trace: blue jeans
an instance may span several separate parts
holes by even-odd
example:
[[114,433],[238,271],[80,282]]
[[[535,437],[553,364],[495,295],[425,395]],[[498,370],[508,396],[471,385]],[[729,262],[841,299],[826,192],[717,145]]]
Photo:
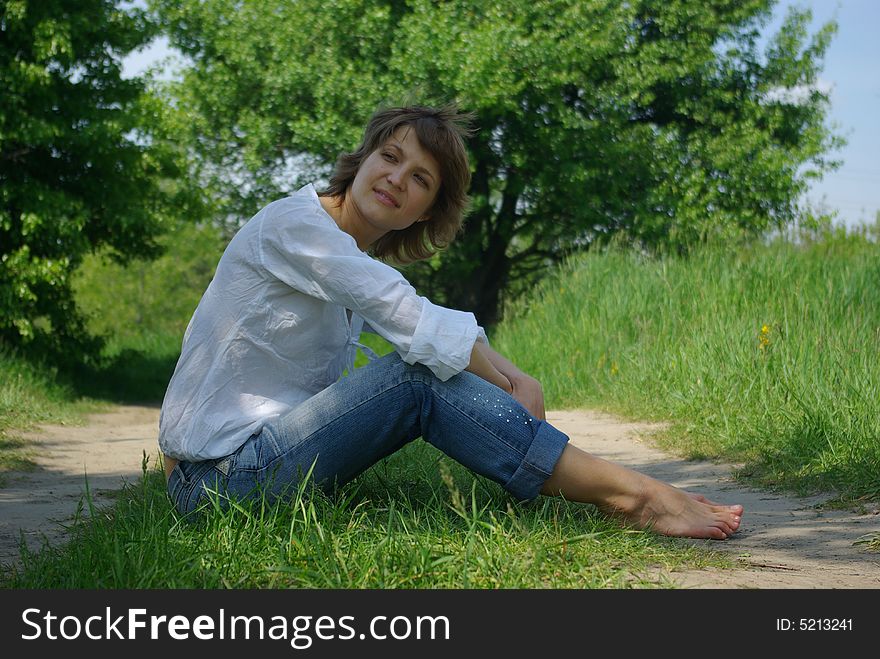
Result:
[[194,511],[206,496],[206,488],[239,499],[265,494],[272,498],[290,492],[314,464],[311,480],[325,490],[349,481],[374,464],[419,436],[476,473],[495,480],[516,498],[524,501],[536,497],[564,449],[569,437],[546,422],[533,418],[512,396],[477,376],[464,371],[443,382],[422,365],[408,365],[394,352],[352,372],[250,437],[235,453],[219,459],[193,463],[182,461],[174,469],[168,481],[168,491],[177,509],[184,514]]

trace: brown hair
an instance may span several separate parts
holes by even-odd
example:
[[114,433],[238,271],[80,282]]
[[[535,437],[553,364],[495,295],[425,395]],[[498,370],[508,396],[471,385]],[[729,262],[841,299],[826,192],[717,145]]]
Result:
[[460,229],[469,204],[468,190],[471,177],[464,139],[470,135],[469,123],[473,115],[460,112],[455,104],[448,104],[438,108],[421,106],[394,107],[377,111],[368,122],[361,145],[354,152],[340,154],[328,187],[319,194],[343,200],[364,160],[387,141],[399,128],[406,126],[414,129],[420,145],[435,158],[440,167],[441,183],[434,202],[428,212],[428,221],[416,222],[408,228],[387,233],[372,245],[371,251],[375,256],[404,264],[429,257],[452,242]]

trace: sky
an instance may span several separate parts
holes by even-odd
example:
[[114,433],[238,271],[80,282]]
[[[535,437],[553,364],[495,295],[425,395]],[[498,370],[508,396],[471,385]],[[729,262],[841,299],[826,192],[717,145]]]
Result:
[[820,76],[820,87],[830,90],[830,121],[847,140],[847,145],[832,155],[843,163],[837,171],[826,174],[823,180],[813,184],[806,196],[806,201],[814,206],[822,205],[839,212],[838,222],[849,226],[873,222],[880,207],[880,73],[880,39],[877,31],[880,24],[880,0],[781,0],[774,12],[774,22],[767,28],[775,32],[788,6],[811,9],[813,14],[812,33],[829,20],[836,19],[839,28],[826,53],[823,70]]
[[[785,13],[792,6],[810,9],[813,15],[811,34],[831,19],[838,21],[838,31],[827,50],[819,87],[830,91],[831,104],[828,120],[838,133],[845,137],[847,145],[830,155],[843,163],[837,171],[825,174],[823,179],[813,183],[802,201],[807,206],[836,212],[836,222],[850,227],[873,222],[880,209],[880,116],[880,38],[876,35],[880,23],[880,0],[780,0],[774,10],[774,18],[766,30],[776,32]],[[125,75],[136,75],[157,61],[173,55],[165,38],[160,38],[143,51],[131,54],[123,63]]]

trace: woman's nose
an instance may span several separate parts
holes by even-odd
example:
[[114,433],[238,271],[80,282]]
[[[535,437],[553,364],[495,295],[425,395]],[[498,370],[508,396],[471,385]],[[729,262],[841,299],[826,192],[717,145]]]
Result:
[[402,184],[405,179],[405,176],[401,168],[395,168],[388,173],[387,178],[388,183],[398,188],[402,187]]

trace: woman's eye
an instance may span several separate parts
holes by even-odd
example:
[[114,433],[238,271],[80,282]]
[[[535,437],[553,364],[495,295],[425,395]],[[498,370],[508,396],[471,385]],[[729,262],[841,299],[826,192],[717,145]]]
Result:
[[418,174],[413,175],[419,183],[424,186],[427,187],[427,182],[424,177]]
[[386,152],[382,154],[385,159],[389,161],[393,162],[397,159],[396,158],[393,153]]

